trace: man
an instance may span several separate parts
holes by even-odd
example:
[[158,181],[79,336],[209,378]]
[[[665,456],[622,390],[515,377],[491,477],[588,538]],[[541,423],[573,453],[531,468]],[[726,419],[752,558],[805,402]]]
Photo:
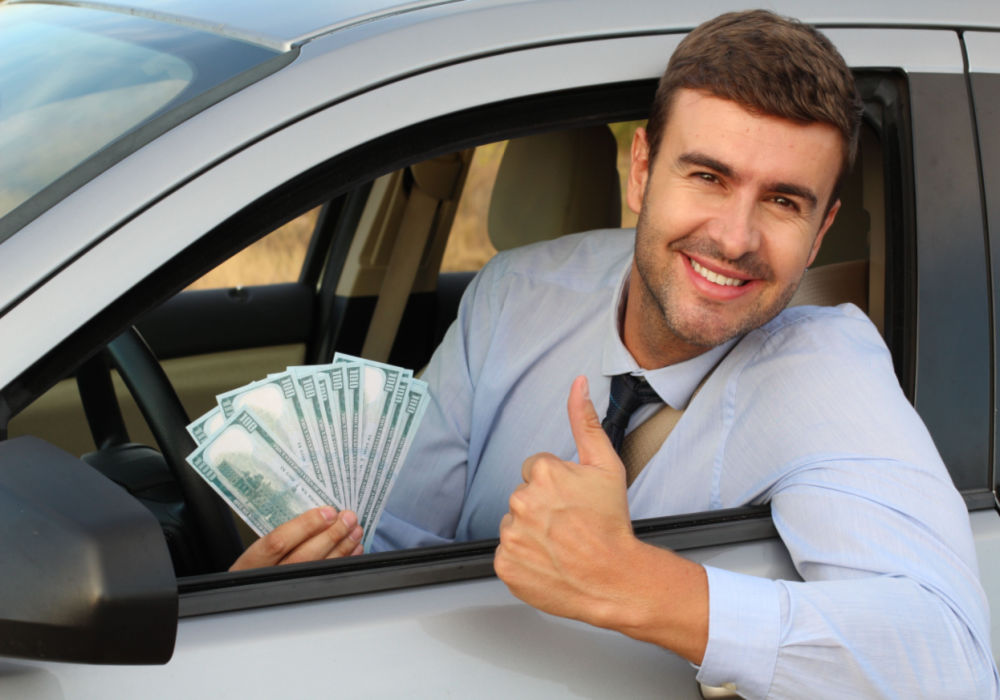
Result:
[[[967,513],[925,429],[899,389],[887,351],[875,328],[854,307],[784,309],[839,210],[837,187],[855,152],[861,109],[850,72],[826,38],[807,27],[761,11],[724,15],[697,28],[678,47],[661,82],[647,129],[635,133],[628,187],[628,204],[640,214],[636,232],[583,233],[496,257],[471,284],[454,324],[425,374],[432,388],[433,403],[376,534],[377,548],[397,548],[500,535],[494,568],[513,593],[533,606],[664,646],[700,666],[699,679],[710,685],[734,684],[746,697],[997,696],[997,675],[991,658],[986,601],[978,583]],[[805,583],[764,580],[700,565],[635,539],[629,519],[765,502]],[[669,439],[628,486],[625,469],[590,400],[611,410],[622,403],[615,375],[641,376],[666,403],[686,412]],[[360,535],[352,514],[314,511],[277,529],[248,551],[237,565],[257,565],[353,553]],[[626,420],[632,428],[657,409],[648,405]],[[568,424],[560,396],[569,385]]]

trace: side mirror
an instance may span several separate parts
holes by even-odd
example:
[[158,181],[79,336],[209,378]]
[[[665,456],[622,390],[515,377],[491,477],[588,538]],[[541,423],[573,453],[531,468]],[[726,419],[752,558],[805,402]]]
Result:
[[0,655],[42,660],[108,664],[165,664],[172,656],[177,631],[178,609],[177,584],[167,546],[156,518],[127,492],[78,459],[36,438],[22,437],[0,443],[0,559],[4,569],[0,581]]

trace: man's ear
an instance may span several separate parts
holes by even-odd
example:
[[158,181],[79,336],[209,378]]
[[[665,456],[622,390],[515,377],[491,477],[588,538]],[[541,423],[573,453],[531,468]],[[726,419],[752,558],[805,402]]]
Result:
[[812,264],[820,249],[823,238],[835,219],[835,217],[841,206],[841,200],[837,199],[830,208],[825,217],[822,225],[813,243],[806,265],[806,267]]
[[631,161],[627,186],[627,202],[631,210],[636,214],[640,212],[649,175],[649,147],[646,130],[641,127],[635,130],[631,147]]

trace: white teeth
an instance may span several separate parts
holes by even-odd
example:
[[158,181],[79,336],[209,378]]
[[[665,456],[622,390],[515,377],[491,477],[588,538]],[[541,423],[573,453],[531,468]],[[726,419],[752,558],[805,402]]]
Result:
[[707,269],[692,259],[690,259],[692,267],[696,272],[709,281],[719,285],[728,286],[742,286],[747,281],[732,278],[724,276]]

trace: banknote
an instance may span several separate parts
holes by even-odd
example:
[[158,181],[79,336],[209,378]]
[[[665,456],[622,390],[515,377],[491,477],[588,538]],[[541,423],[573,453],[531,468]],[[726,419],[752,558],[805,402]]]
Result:
[[406,388],[412,376],[412,371],[380,363],[366,362],[363,371],[363,399],[361,403],[361,411],[362,415],[360,423],[363,427],[359,442],[357,493],[358,497],[369,493],[373,486],[372,480],[375,476],[379,466],[373,463],[383,441],[388,433],[387,426],[393,406],[393,396],[400,387]]
[[186,427],[188,431],[199,446],[208,440],[209,436],[221,429],[226,420],[221,408],[216,406]]
[[[384,510],[389,492],[405,459],[428,402],[426,382],[414,380],[407,383],[406,387],[400,386],[393,396],[398,396],[400,400],[394,402],[391,425],[387,440],[375,461],[373,481],[374,485],[370,492],[364,494],[364,502],[359,505],[360,509],[359,520],[377,524]],[[367,551],[370,547],[371,541],[374,536],[374,528],[365,531],[362,543]]]
[[187,458],[192,467],[225,499],[258,535],[263,535],[278,525],[311,508],[323,505],[326,501],[324,494],[317,493],[303,477],[301,466],[267,431],[250,409],[241,409]]
[[362,543],[367,551],[397,475],[404,462],[428,401],[427,386],[407,369],[338,353],[331,364],[295,366],[217,396],[217,405],[187,426],[198,447],[187,459],[194,468],[259,535],[307,510],[325,504],[356,513],[365,534]]
[[320,465],[312,434],[307,425],[303,403],[300,399],[291,373],[286,371],[255,382],[250,385],[216,396],[218,404],[227,420],[245,407],[251,408],[274,438],[293,452],[301,463],[307,465],[311,473],[310,486],[320,492],[332,493],[327,485],[324,470]]
[[334,442],[331,438],[330,432],[329,407],[326,403],[325,392],[320,389],[320,378],[307,367],[291,367],[287,369],[295,379],[298,387],[301,391],[302,404],[304,405],[308,430],[312,432],[318,456],[324,467],[326,480],[332,500],[332,504],[341,510],[345,501],[337,471],[337,459]]

